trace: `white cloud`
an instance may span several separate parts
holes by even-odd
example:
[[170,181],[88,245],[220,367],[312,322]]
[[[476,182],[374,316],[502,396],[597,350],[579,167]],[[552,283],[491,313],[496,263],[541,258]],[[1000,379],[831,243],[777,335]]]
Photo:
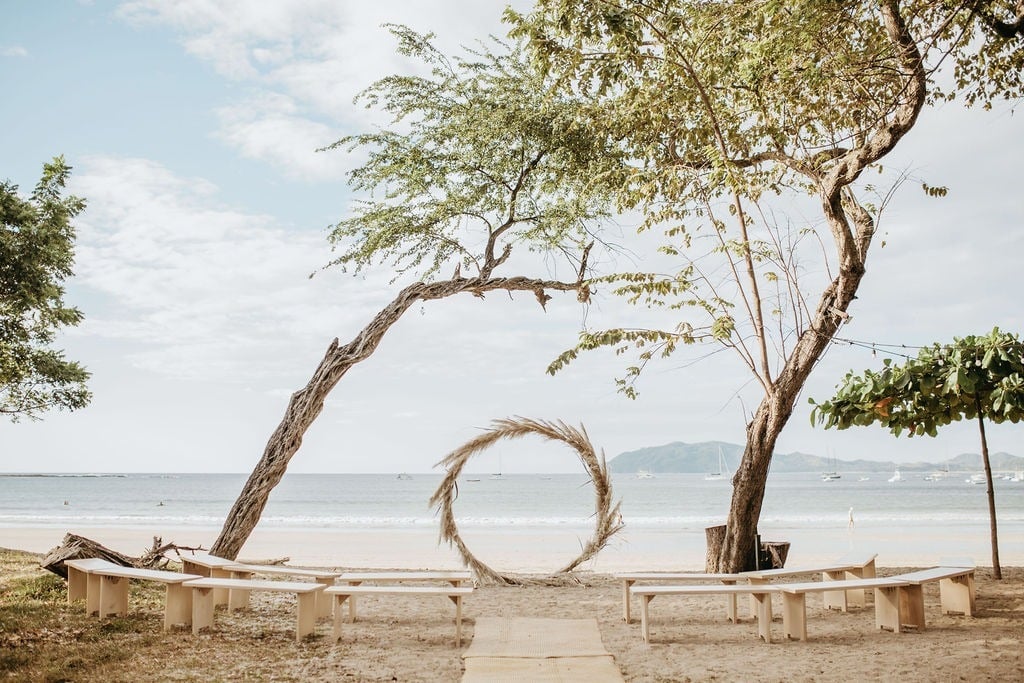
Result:
[[172,3],[155,0],[128,0],[119,6],[118,15],[131,23],[169,26],[178,32],[184,48],[228,79],[254,87],[260,95],[228,104],[217,111],[222,125],[217,136],[246,157],[269,162],[293,178],[337,180],[345,158],[340,155],[314,155],[314,149],[376,122],[375,115],[352,103],[353,97],[374,81],[388,74],[419,68],[395,53],[395,41],[380,25],[397,22],[425,32],[436,29],[438,46],[449,51],[486,37],[486,32],[503,33],[499,19],[506,4],[505,0],[433,0],[410,3],[397,0],[351,3],[328,0],[182,0]]
[[284,94],[264,93],[245,102],[221,108],[217,112],[221,125],[217,136],[248,158],[267,161],[282,169],[289,177],[310,180],[341,180],[349,165],[344,154],[315,151],[336,141],[341,135],[337,128],[315,121],[301,115],[296,102]]
[[0,47],[0,57],[6,57],[23,58],[28,56],[29,54],[28,50],[24,47],[14,45],[16,46],[8,46]]
[[102,312],[87,315],[80,333],[132,342],[139,350],[132,355],[133,364],[153,371],[178,376],[234,380],[277,374],[294,367],[297,348],[314,353],[333,335],[367,317],[368,303],[382,291],[376,282],[342,277],[332,271],[308,279],[307,275],[329,260],[329,249],[322,233],[304,233],[276,224],[272,218],[219,204],[216,188],[206,180],[177,176],[161,165],[146,159],[88,158],[73,182],[73,191],[89,199],[89,207],[80,219],[75,282],[97,296]]

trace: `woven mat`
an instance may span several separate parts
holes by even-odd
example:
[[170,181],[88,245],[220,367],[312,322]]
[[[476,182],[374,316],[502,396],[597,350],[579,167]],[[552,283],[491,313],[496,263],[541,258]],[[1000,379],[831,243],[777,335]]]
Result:
[[465,659],[465,671],[461,683],[578,683],[582,681],[589,683],[623,683],[623,678],[611,655],[602,656],[542,658],[476,657]]
[[473,641],[463,656],[465,663],[464,683],[477,683],[503,681],[587,681],[591,683],[618,682],[624,680],[613,659],[603,645],[596,619],[569,620],[565,619],[478,617],[475,623]]

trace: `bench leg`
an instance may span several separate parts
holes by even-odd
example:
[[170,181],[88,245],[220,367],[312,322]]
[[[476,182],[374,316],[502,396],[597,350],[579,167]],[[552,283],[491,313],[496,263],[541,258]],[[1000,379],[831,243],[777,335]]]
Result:
[[462,629],[462,606],[463,596],[459,595],[449,597],[455,605],[456,611],[456,616],[455,620],[456,624],[456,635],[455,642],[457,648],[461,647]]
[[192,630],[193,634],[198,634],[202,629],[212,627],[215,604],[215,589],[197,587],[192,589]]
[[784,638],[807,641],[806,614],[806,593],[783,593],[783,624]]
[[940,580],[940,600],[942,613],[946,614],[953,613],[958,613],[968,616],[973,616],[975,612],[975,595],[973,574],[968,576],[956,577]]
[[771,638],[770,631],[772,618],[771,601],[771,597],[769,593],[756,593],[750,595],[757,605],[757,613],[758,633],[759,637],[763,639],[765,643],[771,643]]
[[[227,591],[227,599],[226,601],[229,611],[248,608],[250,604],[251,591],[246,589],[238,589],[232,588]],[[226,578],[249,580],[254,574],[249,571],[238,571],[232,570],[226,573]],[[224,604],[217,601],[219,596],[215,592],[214,604]],[[214,589],[214,591],[226,589]]]
[[88,592],[88,575],[87,573],[66,565],[68,585],[68,593],[67,598],[68,604],[72,604],[75,600],[87,599]]
[[[726,603],[726,608],[727,620],[732,623],[738,623],[737,598],[737,594],[734,593],[725,595]],[[737,583],[732,580],[725,580],[721,583],[725,585],[734,585]]]
[[192,592],[190,588],[184,586],[180,583],[168,583],[166,587],[164,629],[168,632],[176,624],[190,625],[192,620]]
[[890,630],[896,634],[902,631],[902,611],[905,599],[904,594],[906,587],[880,587],[874,589],[874,603],[876,628],[882,630]]
[[[833,591],[823,591],[823,606],[825,610],[837,609],[843,612],[847,612],[847,591],[843,590],[837,590]],[[846,575],[846,571],[839,571],[837,572],[822,572],[822,582],[843,580]]]
[[901,588],[900,595],[901,626],[907,626],[916,628],[923,631],[925,627],[925,615],[923,593],[923,584],[908,585]]
[[631,598],[630,593],[630,588],[635,582],[629,579],[624,579],[622,583],[623,613],[623,618],[626,623],[631,623],[631,615],[630,602]]
[[335,594],[333,608],[333,628],[332,632],[334,641],[337,642],[341,637],[341,627],[343,620],[343,610],[344,604],[351,596],[343,594]]
[[[846,592],[846,601],[848,607],[864,608],[866,605],[866,601],[865,597],[866,593],[864,589],[851,589]],[[863,575],[863,570],[852,570],[846,572],[844,578],[849,580],[853,580],[865,578]]]
[[[330,595],[325,594],[322,590],[316,592],[316,609],[317,619],[327,618],[331,616],[332,612]],[[335,582],[333,577],[331,578],[320,578],[316,579],[317,582],[326,586],[332,586]]]
[[99,576],[99,604],[98,611],[100,619],[112,613],[121,616],[127,614],[129,579],[110,576]]
[[[348,596],[349,606],[349,618],[350,622],[354,623],[357,617],[356,602],[355,596]],[[362,581],[349,581],[349,586],[356,586],[361,585]]]
[[[751,594],[749,601],[751,618],[757,619],[758,611],[759,608],[758,601],[754,594]],[[765,579],[749,579],[749,585],[764,585],[769,583],[769,580]]]
[[296,623],[296,642],[300,643],[304,637],[314,631],[317,618],[316,592],[305,593],[297,594]]
[[98,614],[100,605],[100,594],[101,576],[89,573],[87,577],[86,610],[87,615]]
[[649,605],[654,596],[652,595],[640,595],[641,621],[641,627],[643,639],[645,643],[649,644],[650,640],[649,619]]

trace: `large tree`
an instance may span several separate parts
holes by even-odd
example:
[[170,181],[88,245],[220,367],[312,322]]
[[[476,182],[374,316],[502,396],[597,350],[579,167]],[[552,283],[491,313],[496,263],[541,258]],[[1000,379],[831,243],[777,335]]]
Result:
[[[418,278],[403,288],[347,345],[334,340],[306,386],[292,395],[284,416],[230,512],[211,553],[234,559],[257,523],[273,488],[281,480],[307,429],[323,409],[325,398],[352,366],[370,357],[390,327],[415,303],[468,293],[478,297],[495,290],[531,292],[543,308],[551,297],[546,291],[574,291],[581,302],[591,294],[585,279],[593,223],[606,215],[609,200],[594,180],[616,161],[615,151],[587,126],[591,118],[577,100],[552,88],[519,51],[496,42],[452,59],[433,48],[429,37],[395,25],[400,52],[422,62],[429,70],[429,76],[392,76],[379,81],[360,96],[364,103],[394,117],[391,128],[345,137],[330,147],[365,155],[366,161],[350,173],[349,184],[360,198],[330,236],[339,255],[332,264],[357,272],[377,266],[389,266],[397,278],[411,272]],[[534,277],[526,274],[556,266],[571,275],[560,279]],[[564,174],[564,168],[590,168],[586,176]],[[504,275],[515,264],[519,270]]]
[[8,181],[0,183],[0,412],[15,420],[24,417],[37,419],[48,409],[74,410],[86,406],[91,396],[85,384],[89,374],[79,363],[65,359],[63,352],[52,347],[57,332],[66,327],[77,325],[82,319],[81,311],[64,303],[64,281],[73,274],[75,231],[71,222],[86,204],[80,198],[63,194],[71,169],[61,156],[44,165],[41,178],[29,197],[21,197],[16,185]]
[[[993,99],[1021,97],[1021,3],[926,1],[719,0],[715,1],[540,0],[531,14],[506,13],[515,34],[528,39],[538,64],[570,89],[588,96],[631,160],[618,174],[617,206],[644,212],[643,228],[664,230],[664,252],[680,264],[676,273],[631,273],[609,278],[631,302],[682,313],[674,326],[583,331],[579,344],[551,365],[554,372],[583,350],[607,346],[636,349],[640,359],[619,382],[628,394],[644,366],[657,355],[668,356],[684,344],[707,340],[735,351],[762,389],[759,405],[748,417],[745,451],[736,473],[726,532],[713,569],[733,572],[750,566],[769,466],[777,440],[808,377],[843,323],[863,277],[882,205],[863,178],[910,132],[926,102],[962,95],[967,102],[988,105]],[[943,90],[934,86],[935,69],[945,60],[954,66]]]
[[1014,334],[994,330],[987,335],[957,338],[950,344],[936,344],[920,349],[916,357],[909,358],[901,365],[893,365],[892,359],[886,358],[880,371],[867,370],[859,374],[850,371],[838,386],[835,395],[826,401],[816,402],[812,399],[812,422],[839,429],[877,424],[887,428],[896,436],[937,436],[937,428],[964,419],[977,419],[983,466],[986,478],[994,579],[1001,579],[995,499],[985,421],[1018,423],[1024,419],[1024,343]]

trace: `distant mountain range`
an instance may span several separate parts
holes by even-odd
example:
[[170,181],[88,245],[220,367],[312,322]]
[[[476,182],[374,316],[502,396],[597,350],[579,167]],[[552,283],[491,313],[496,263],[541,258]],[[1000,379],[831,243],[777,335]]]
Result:
[[[607,463],[612,473],[628,473],[643,470],[653,473],[709,473],[719,471],[719,451],[721,450],[728,472],[734,471],[742,455],[743,445],[712,441],[692,444],[677,442],[620,453]],[[835,470],[841,472],[892,472],[898,465],[893,461],[831,459],[809,454],[796,452],[787,454],[775,453],[771,466],[771,472],[819,472]],[[947,460],[936,462],[898,463],[899,470],[907,472],[929,472],[941,469],[962,472],[976,472],[983,468],[981,454],[965,453]],[[1024,458],[1003,452],[989,454],[993,471],[1024,471]]]

